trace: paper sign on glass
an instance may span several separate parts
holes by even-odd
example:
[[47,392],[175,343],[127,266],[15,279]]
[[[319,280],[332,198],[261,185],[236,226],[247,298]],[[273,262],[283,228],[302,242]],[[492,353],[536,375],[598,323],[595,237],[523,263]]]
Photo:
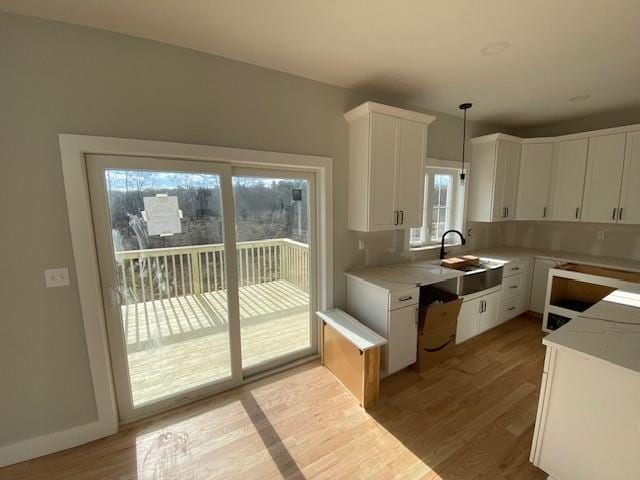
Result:
[[148,235],[169,235],[181,233],[180,211],[178,205],[178,200],[176,196],[159,195],[152,197],[143,197],[147,225]]

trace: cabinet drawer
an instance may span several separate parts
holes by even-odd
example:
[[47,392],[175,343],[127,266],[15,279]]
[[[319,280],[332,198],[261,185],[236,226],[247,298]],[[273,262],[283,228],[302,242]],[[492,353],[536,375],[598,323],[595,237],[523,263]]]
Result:
[[404,307],[416,304],[419,302],[419,288],[413,288],[415,289],[410,289],[399,292],[391,293],[389,303],[389,310],[393,310]]
[[503,277],[507,277],[511,276],[516,275],[523,272],[526,268],[528,262],[525,260],[517,260],[519,261],[514,261],[506,263],[503,268]]
[[501,301],[500,310],[498,315],[499,319],[499,323],[503,323],[515,317],[521,313],[521,297],[522,296],[518,295],[513,297],[507,298],[503,298]]
[[502,298],[510,298],[520,294],[522,290],[523,282],[523,274],[517,274],[503,279],[502,286]]

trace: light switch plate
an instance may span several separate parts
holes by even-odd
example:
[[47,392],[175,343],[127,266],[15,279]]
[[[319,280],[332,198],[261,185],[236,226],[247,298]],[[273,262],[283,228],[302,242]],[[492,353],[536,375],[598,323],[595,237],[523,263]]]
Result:
[[62,287],[70,285],[68,268],[64,267],[62,268],[50,269],[44,270],[45,278],[45,283],[47,288]]

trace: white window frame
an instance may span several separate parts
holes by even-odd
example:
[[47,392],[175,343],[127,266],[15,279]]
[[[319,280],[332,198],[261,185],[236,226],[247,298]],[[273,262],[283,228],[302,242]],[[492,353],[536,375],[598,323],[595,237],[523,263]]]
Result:
[[[423,175],[425,176],[424,191],[424,203],[422,211],[422,226],[420,227],[420,243],[411,243],[411,229],[407,234],[407,240],[410,251],[417,251],[439,247],[440,240],[430,240],[429,226],[433,203],[433,195],[429,195],[432,182],[431,176],[435,174],[447,174],[452,175],[453,179],[451,191],[448,193],[450,197],[451,203],[450,216],[450,228],[457,229],[464,232],[465,222],[466,188],[468,180],[468,173],[464,185],[460,184],[459,175],[461,170],[459,162],[429,158],[426,162],[423,169]],[[460,244],[460,238],[452,236],[446,245],[451,246]],[[430,182],[425,181],[428,174]]]

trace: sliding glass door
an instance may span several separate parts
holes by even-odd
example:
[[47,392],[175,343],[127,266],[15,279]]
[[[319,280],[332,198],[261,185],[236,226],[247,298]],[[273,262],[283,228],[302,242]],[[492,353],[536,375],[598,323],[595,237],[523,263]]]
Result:
[[315,184],[313,175],[294,172],[236,169],[227,164],[181,160],[99,155],[87,155],[87,169],[110,352],[121,420],[128,421],[241,384],[245,378],[317,352],[317,334],[312,313],[316,310],[315,259]]
[[315,291],[311,265],[315,265],[315,215],[315,188],[313,176],[289,171],[264,171],[234,168],[232,181],[235,206],[235,220],[242,354],[242,362],[245,375],[251,375],[287,363],[317,350],[317,336],[312,324],[315,301]]
[[207,394],[229,388],[241,382],[241,366],[239,360],[239,329],[232,319],[237,317],[237,292],[235,274],[235,249],[230,167],[203,162],[100,156],[89,156],[87,163],[111,354],[121,419],[128,420]]

